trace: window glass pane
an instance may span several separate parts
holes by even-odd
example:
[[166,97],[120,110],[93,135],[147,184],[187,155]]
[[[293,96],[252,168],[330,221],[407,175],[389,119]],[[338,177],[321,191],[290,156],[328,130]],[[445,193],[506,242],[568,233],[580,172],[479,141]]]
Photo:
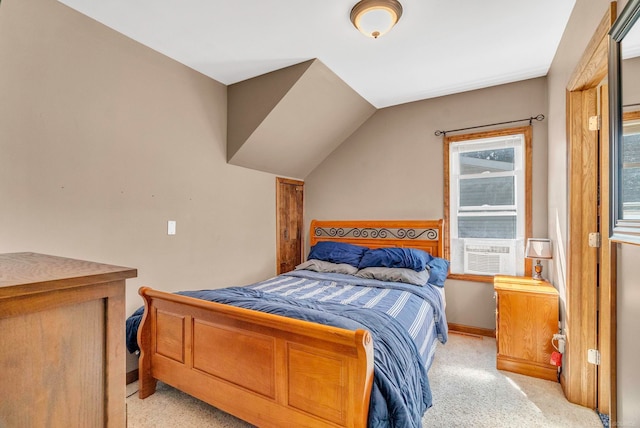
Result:
[[460,175],[486,172],[502,172],[514,170],[514,166],[515,148],[505,148],[499,149],[477,151],[462,153],[460,155]]
[[516,216],[460,216],[458,219],[458,236],[461,238],[485,238],[512,239],[516,239]]
[[460,179],[460,207],[478,206],[489,205],[494,206],[515,205],[515,176],[509,176],[505,177],[495,177],[468,179]]
[[640,219],[640,134],[633,134],[623,136],[622,151],[622,190],[621,188],[622,216],[623,219]]

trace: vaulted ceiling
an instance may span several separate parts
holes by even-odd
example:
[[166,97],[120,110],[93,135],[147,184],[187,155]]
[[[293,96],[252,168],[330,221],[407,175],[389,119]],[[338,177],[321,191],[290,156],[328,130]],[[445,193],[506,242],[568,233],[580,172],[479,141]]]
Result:
[[366,38],[352,26],[348,14],[357,0],[60,0],[61,2],[133,39],[222,83],[228,85],[312,59],[317,58],[366,100],[377,108],[546,75],[576,0],[541,0],[529,1],[493,0],[400,0],[404,11],[400,21],[389,33],[378,39]]
[[58,0],[64,4],[153,49],[228,86],[228,123],[227,158],[230,163],[290,177],[303,178],[378,109],[414,101],[527,79],[546,75],[576,0],[540,0],[524,2],[509,0],[400,0],[404,11],[399,23],[387,34],[377,39],[365,37],[352,26],[348,16],[356,0]]

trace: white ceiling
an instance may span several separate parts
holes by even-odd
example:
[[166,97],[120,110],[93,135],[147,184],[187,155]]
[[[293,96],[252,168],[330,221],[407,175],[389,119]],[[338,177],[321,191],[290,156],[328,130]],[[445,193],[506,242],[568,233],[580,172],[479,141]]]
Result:
[[349,12],[357,0],[60,0],[61,2],[135,40],[226,85],[234,83],[307,60],[317,58],[369,102],[378,108],[546,75],[576,0],[401,0],[404,11],[399,23],[389,33],[378,39],[364,37],[349,22]]

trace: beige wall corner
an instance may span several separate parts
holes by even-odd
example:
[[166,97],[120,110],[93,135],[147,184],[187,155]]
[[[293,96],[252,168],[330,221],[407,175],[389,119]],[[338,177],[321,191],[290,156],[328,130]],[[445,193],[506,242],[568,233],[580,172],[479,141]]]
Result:
[[231,160],[236,153],[275,107],[309,68],[315,60],[310,60],[301,63],[265,74],[227,86],[227,160]]
[[[555,240],[562,239],[562,244],[553,246],[557,249],[561,248],[567,249],[568,208],[567,175],[567,145],[566,108],[567,86],[571,77],[605,12],[609,9],[610,1],[604,0],[577,0],[569,21],[559,45],[548,73],[549,148],[548,163],[549,174],[548,203],[548,236]],[[558,278],[559,274],[566,274],[566,270],[553,269],[554,276],[550,278],[552,283],[557,285],[566,283],[566,278]],[[566,260],[568,255],[564,254],[560,256],[554,255],[554,264],[556,259]],[[564,291],[561,286],[561,300],[565,300]]]
[[[256,99],[260,112],[252,111],[251,91],[243,85],[254,85],[261,82],[252,80],[234,85],[229,89],[229,97],[234,97],[241,92],[244,100],[240,102],[230,99],[229,104],[237,103],[244,107],[229,111],[229,135],[244,135],[244,142],[233,141],[233,155],[227,155],[231,164],[289,177],[303,179],[327,156],[377,110],[347,85],[319,60],[313,60],[277,104],[269,111]],[[252,131],[250,135],[246,135],[249,127],[241,132],[232,128],[234,123],[241,123],[238,117],[246,113],[255,122],[260,122]],[[278,79],[280,71],[274,71],[260,81],[265,84]],[[290,82],[294,80],[288,76],[280,80]],[[258,89],[256,93],[264,93],[265,89]],[[289,73],[287,68],[282,72]]]

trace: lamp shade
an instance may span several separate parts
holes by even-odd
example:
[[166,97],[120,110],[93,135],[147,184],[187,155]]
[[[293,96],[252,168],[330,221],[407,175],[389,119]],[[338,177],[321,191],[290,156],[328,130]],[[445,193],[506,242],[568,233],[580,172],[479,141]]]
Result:
[[550,239],[532,238],[527,239],[527,244],[525,253],[525,257],[535,259],[552,259],[552,244]]
[[402,5],[396,0],[361,0],[352,8],[350,17],[353,24],[360,32],[369,37],[377,38],[386,33],[397,23],[402,14]]

